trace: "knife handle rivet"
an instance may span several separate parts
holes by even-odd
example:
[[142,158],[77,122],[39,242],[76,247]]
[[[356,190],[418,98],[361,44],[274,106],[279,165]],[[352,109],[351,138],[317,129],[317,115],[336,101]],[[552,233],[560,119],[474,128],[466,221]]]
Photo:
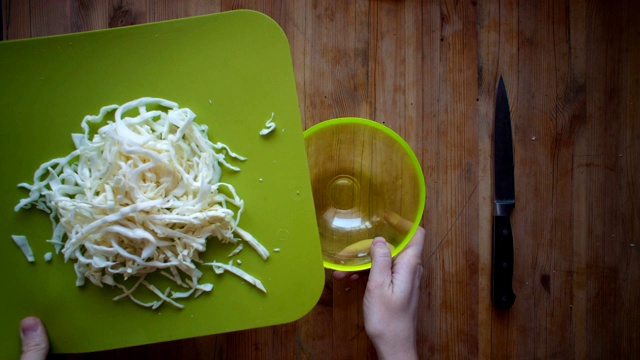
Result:
[[508,236],[508,232],[509,233],[507,229],[503,229],[502,234],[506,236],[507,234]]
[[508,266],[509,266],[507,262],[503,262],[502,265],[503,268],[508,268]]

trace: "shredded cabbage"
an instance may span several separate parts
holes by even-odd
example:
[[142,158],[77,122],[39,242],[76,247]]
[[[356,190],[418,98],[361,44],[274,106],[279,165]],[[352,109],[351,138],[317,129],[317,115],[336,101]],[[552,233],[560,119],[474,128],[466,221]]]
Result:
[[[85,117],[81,124],[83,134],[72,134],[75,150],[65,157],[54,159],[41,165],[34,175],[33,184],[18,184],[29,191],[29,195],[15,207],[16,211],[33,206],[50,214],[53,226],[51,242],[67,261],[72,259],[77,276],[76,286],[82,286],[87,279],[97,286],[110,285],[124,290],[115,300],[126,297],[141,305],[156,308],[166,301],[182,309],[175,299],[211,291],[214,285],[198,283],[203,273],[196,267],[201,261],[198,254],[206,250],[207,239],[214,237],[225,243],[247,242],[265,261],[270,253],[249,233],[237,226],[245,205],[231,184],[221,182],[222,166],[235,171],[240,169],[227,162],[227,156],[240,160],[246,159],[234,153],[224,144],[211,142],[207,135],[208,127],[193,122],[196,116],[189,108],[179,108],[178,104],[164,99],[144,97],[121,105],[103,106],[98,115]],[[147,281],[145,276],[162,268],[161,274],[188,290],[183,292],[161,291]],[[142,284],[159,298],[155,302],[141,302],[132,294]],[[104,121],[105,116],[113,112],[115,116],[91,136],[90,126]],[[227,266],[219,267],[246,278],[252,276]],[[131,288],[124,287],[122,281],[132,277],[139,278]],[[264,286],[256,279],[252,284],[265,292]],[[169,111],[156,110],[158,104]],[[138,114],[128,117],[130,111]],[[146,109],[153,104],[154,110]]]
[[20,235],[12,235],[13,240],[23,253],[29,262],[35,262],[35,258],[32,249],[29,244],[27,239],[26,236]]
[[225,270],[230,272],[245,280],[249,283],[253,285],[262,291],[266,293],[266,290],[261,281],[250,275],[243,270],[231,264],[233,263],[226,264],[214,261],[214,262],[202,264],[205,265],[211,265],[217,274],[222,274]]
[[259,134],[262,136],[264,136],[272,132],[276,128],[276,124],[272,121],[274,116],[274,114],[272,111],[271,118],[265,122],[265,128],[261,130]]

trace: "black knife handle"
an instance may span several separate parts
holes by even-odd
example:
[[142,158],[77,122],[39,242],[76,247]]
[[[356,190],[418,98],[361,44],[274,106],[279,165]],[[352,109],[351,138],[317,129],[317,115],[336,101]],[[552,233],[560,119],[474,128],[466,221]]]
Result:
[[499,309],[508,309],[513,305],[516,296],[512,289],[512,281],[514,265],[514,251],[512,230],[509,216],[494,216],[493,244],[492,281],[492,301],[495,307]]

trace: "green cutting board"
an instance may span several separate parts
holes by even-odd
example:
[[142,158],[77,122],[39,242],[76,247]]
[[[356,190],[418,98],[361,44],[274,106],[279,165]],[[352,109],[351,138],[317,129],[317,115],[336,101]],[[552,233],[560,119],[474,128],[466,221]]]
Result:
[[[0,250],[2,277],[0,349],[13,359],[19,351],[19,320],[32,314],[43,319],[49,333],[53,352],[62,353],[85,352],[193,337],[284,323],[299,319],[316,304],[324,283],[324,274],[289,46],[284,33],[273,20],[262,14],[250,11],[230,12],[123,28],[0,43],[0,186],[3,201],[0,207]],[[234,258],[242,260],[240,267],[262,281],[267,290],[266,295],[232,274],[217,275],[205,268],[202,282],[213,282],[214,290],[195,299],[184,299],[182,311],[166,303],[155,311],[136,305],[127,299],[111,301],[121,291],[111,288],[98,288],[89,282],[83,287],[75,287],[75,274],[71,263],[64,263],[62,255],[55,255],[51,262],[44,261],[43,255],[54,248],[44,241],[50,238],[52,229],[47,214],[33,209],[15,213],[13,207],[28,193],[16,186],[21,182],[31,182],[34,171],[45,161],[68,154],[73,148],[71,133],[81,132],[80,123],[85,115],[96,114],[103,105],[123,103],[143,96],[162,97],[189,108],[197,114],[196,122],[209,126],[209,136],[212,141],[225,143],[235,152],[248,158],[245,162],[233,161],[242,171],[223,171],[222,181],[232,183],[246,206],[239,225],[254,235],[272,254],[265,262],[248,246]],[[227,255],[236,247],[211,240],[203,260],[228,261]],[[27,235],[37,261],[29,264],[11,238],[12,234]],[[277,129],[266,137],[258,135],[273,112]]]

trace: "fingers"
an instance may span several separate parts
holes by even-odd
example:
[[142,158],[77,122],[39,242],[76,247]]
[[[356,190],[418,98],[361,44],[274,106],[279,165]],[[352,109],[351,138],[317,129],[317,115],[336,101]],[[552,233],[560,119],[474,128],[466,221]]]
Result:
[[393,276],[394,288],[403,293],[410,293],[414,292],[419,288],[422,277],[423,268],[422,263],[422,256],[426,234],[425,230],[421,227],[419,227],[409,243],[396,258],[393,267]]
[[27,317],[21,321],[20,328],[20,333],[22,341],[22,353],[21,360],[44,360],[49,350],[49,343],[46,331],[40,319],[33,317]]
[[[424,269],[422,265],[420,264],[417,268],[415,274],[414,273],[413,292],[418,293],[420,288],[421,282],[423,277]],[[417,301],[417,296],[416,299]]]
[[332,274],[334,279],[337,280],[341,280],[349,276],[349,274],[348,272],[338,271],[334,271]]
[[426,236],[426,232],[423,227],[418,227],[415,233],[410,241],[406,246],[402,252],[410,252],[413,256],[417,256],[421,258],[424,247],[425,240]]
[[[374,279],[384,279],[385,276],[390,275],[393,264],[391,257],[391,251],[387,242],[381,237],[377,237],[372,241],[370,252],[372,264],[371,270],[369,275],[374,277]],[[400,263],[406,263],[400,267],[408,267],[404,271],[408,271],[412,274],[416,272],[416,267],[421,267],[421,259],[425,241],[426,233],[422,227],[419,226],[411,240],[397,257]],[[359,279],[359,274],[355,272],[334,271],[332,275],[335,280],[341,280],[347,278],[354,280]],[[411,258],[409,259],[401,260],[404,258]],[[373,273],[377,270],[377,274]]]
[[376,237],[373,242],[370,251],[372,264],[369,277],[369,281],[376,283],[381,283],[390,282],[392,262],[391,252],[387,243],[383,237]]
[[418,227],[415,234],[410,241],[401,252],[401,253],[397,255],[397,263],[404,264],[408,264],[412,265],[410,270],[415,271],[415,266],[422,264],[422,254],[424,249],[424,245],[426,236],[426,232],[422,227]]
[[350,280],[356,280],[359,278],[359,274],[357,273],[352,272],[334,271],[333,274],[333,278],[336,280],[341,280],[347,278],[348,276]]

